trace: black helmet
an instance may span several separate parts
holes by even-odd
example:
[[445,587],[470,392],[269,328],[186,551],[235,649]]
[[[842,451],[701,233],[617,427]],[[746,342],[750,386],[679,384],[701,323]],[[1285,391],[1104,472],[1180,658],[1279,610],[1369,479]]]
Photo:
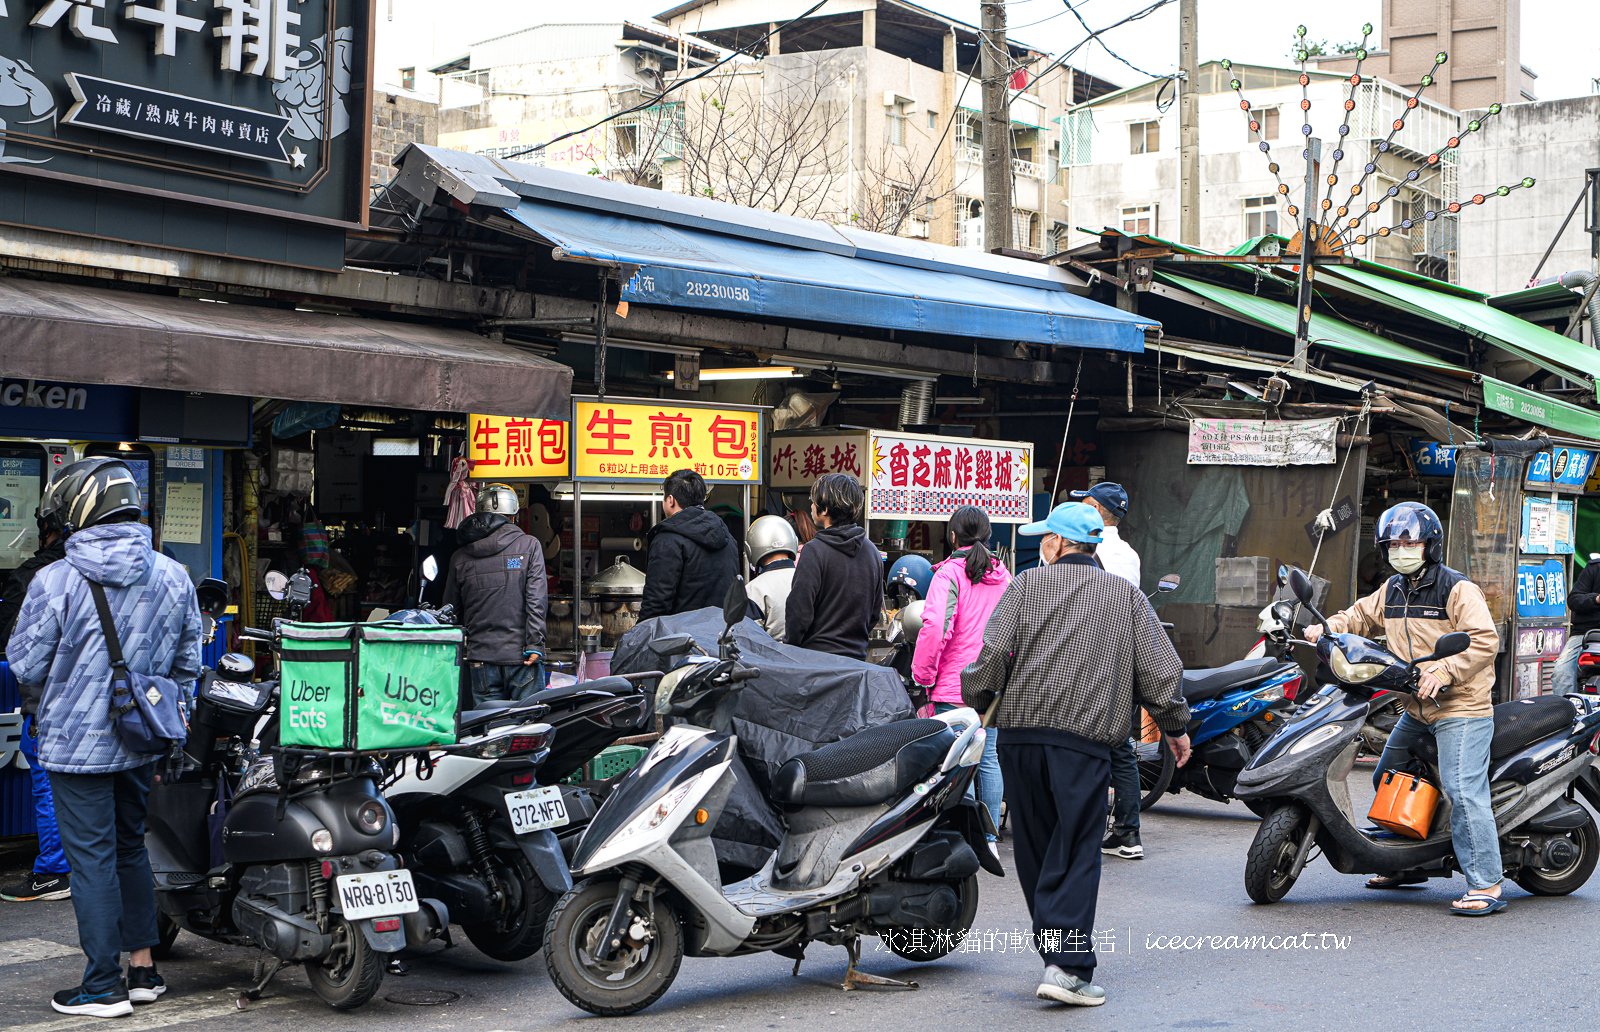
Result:
[[1392,545],[1406,545],[1425,544],[1424,558],[1427,563],[1440,563],[1444,562],[1443,545],[1444,532],[1441,521],[1431,508],[1416,502],[1404,502],[1390,508],[1381,514],[1375,525],[1375,543],[1381,550]]
[[140,493],[132,471],[122,460],[105,457],[93,457],[69,464],[51,485],[39,508],[39,519],[53,519],[67,534],[112,521],[114,517],[130,515],[135,518],[142,512]]

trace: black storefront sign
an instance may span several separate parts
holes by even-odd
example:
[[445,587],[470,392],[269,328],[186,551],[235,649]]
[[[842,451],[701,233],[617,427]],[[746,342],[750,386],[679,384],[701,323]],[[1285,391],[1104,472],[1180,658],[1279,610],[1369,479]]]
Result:
[[307,156],[298,149],[293,163],[281,140],[291,121],[286,117],[70,72],[65,77],[76,102],[63,119],[65,123],[162,142],[303,167]]

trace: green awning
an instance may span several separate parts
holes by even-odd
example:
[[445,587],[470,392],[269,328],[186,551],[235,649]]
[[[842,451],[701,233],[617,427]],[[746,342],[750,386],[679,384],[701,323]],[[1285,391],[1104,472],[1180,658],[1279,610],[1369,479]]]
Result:
[[1524,421],[1593,440],[1600,440],[1600,412],[1570,404],[1541,393],[1527,390],[1484,377],[1482,386],[1485,405],[1487,409],[1507,414]]
[[1416,316],[1446,325],[1503,349],[1554,373],[1571,378],[1574,372],[1590,377],[1600,377],[1600,351],[1482,303],[1355,268],[1328,266],[1323,274],[1339,281],[1342,288],[1376,303],[1396,306]]
[[[1389,340],[1339,319],[1313,312],[1310,328],[1312,343],[1370,358],[1378,358],[1442,371],[1462,377],[1471,376],[1470,371],[1406,345]],[[1295,307],[1286,303],[1198,280],[1157,272],[1158,278],[1169,284],[1194,293],[1239,314],[1243,318],[1292,337],[1297,327]]]

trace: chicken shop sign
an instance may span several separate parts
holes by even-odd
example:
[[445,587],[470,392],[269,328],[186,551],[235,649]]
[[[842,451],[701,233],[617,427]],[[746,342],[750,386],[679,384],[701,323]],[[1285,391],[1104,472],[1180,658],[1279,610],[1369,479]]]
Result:
[[1027,523],[1031,518],[1031,445],[1026,443],[874,432],[869,443],[868,513],[871,518],[945,521],[960,506],[972,505],[982,509],[994,523]]

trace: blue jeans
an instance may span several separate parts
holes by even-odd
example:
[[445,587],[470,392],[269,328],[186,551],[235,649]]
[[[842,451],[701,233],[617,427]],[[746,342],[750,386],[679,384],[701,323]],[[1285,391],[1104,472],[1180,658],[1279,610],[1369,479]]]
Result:
[[476,708],[489,700],[507,700],[522,701],[545,687],[545,676],[542,662],[530,665],[469,662],[468,667],[472,707]]
[[[978,799],[988,812],[997,829],[1000,822],[1000,809],[1005,795],[998,755],[998,736],[995,728],[988,728],[984,751],[980,762],[976,782]],[[935,703],[934,713],[944,713],[961,707],[948,703]],[[969,787],[969,798],[973,791]],[[991,836],[988,841],[996,841]]]
[[40,766],[37,756],[37,742],[33,735],[35,717],[29,716],[25,721],[20,749],[30,764],[36,828],[39,847],[39,854],[33,867],[34,874],[68,874],[70,869],[63,851],[57,823],[48,773]]
[[1487,777],[1494,726],[1493,717],[1443,718],[1430,725],[1407,713],[1402,715],[1388,740],[1373,777],[1375,787],[1388,769],[1419,774],[1423,768],[1410,752],[1411,746],[1425,735],[1432,734],[1437,746],[1442,791],[1451,803],[1451,832],[1458,862],[1471,890],[1483,890],[1502,881],[1503,866]]
[[1577,692],[1578,660],[1583,648],[1583,634],[1574,634],[1569,636],[1560,656],[1556,659],[1552,679],[1552,694],[1563,696],[1573,694]]
[[151,867],[144,840],[147,805],[154,763],[113,774],[74,774],[51,771],[49,775],[54,796],[59,802],[58,818],[61,835],[73,875],[72,894],[81,946],[88,959],[82,986],[93,995],[121,988],[123,975],[120,954],[154,946],[159,942]]

